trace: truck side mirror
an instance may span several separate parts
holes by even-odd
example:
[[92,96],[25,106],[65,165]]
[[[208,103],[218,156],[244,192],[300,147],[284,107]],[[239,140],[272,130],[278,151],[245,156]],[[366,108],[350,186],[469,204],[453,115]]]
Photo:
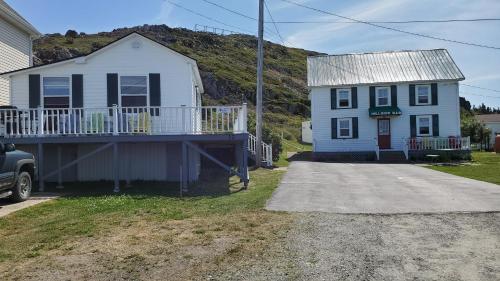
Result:
[[5,144],[4,147],[4,151],[7,152],[11,152],[16,150],[15,145],[12,143],[7,143],[9,144]]

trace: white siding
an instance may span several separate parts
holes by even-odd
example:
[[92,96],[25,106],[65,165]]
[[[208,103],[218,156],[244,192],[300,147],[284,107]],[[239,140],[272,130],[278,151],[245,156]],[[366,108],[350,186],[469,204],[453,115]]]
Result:
[[[311,99],[314,152],[356,151],[373,151],[377,142],[377,119],[369,117],[369,86],[357,86],[358,96],[358,109],[341,109],[331,110],[330,99],[330,87],[320,87],[311,89]],[[409,106],[409,84],[405,83],[397,84],[398,100],[398,106],[402,112],[402,116],[395,116],[391,117],[391,141],[393,149],[403,149],[403,139],[410,137],[410,115],[424,115],[439,114],[439,126],[440,136],[444,137],[460,135],[460,119],[458,87],[458,82],[446,82],[444,83],[438,83],[438,105],[420,106]],[[348,118],[351,117],[358,117],[359,135],[359,139],[331,139],[331,118]]]
[[[31,40],[29,35],[6,21],[2,18],[0,18],[0,73],[16,70],[30,66],[31,46]],[[10,90],[8,78],[0,77],[0,105],[6,105],[10,103]]]
[[493,122],[489,123],[485,123],[485,126],[491,130],[491,137],[490,142],[492,145],[495,144],[495,139],[497,134],[500,135],[500,122]]
[[[102,50],[90,57],[83,63],[78,63],[71,61],[34,69],[30,71],[11,75],[12,93],[12,105],[25,108],[29,106],[28,79],[28,74],[38,74],[42,76],[70,76],[74,74],[83,74],[84,86],[84,107],[107,107],[107,73],[118,73],[118,75],[147,75],[151,73],[160,73],[161,85],[161,98],[162,106],[178,106],[182,105],[195,106],[195,99],[193,93],[194,83],[192,77],[193,68],[186,59],[173,51],[139,35],[135,35],[126,38],[107,49]],[[133,48],[131,43],[139,40],[141,48]]]

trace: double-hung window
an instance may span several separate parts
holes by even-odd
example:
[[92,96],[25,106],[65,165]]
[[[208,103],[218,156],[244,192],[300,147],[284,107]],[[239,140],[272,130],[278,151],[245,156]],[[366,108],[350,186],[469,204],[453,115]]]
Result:
[[338,89],[337,92],[337,107],[340,108],[349,108],[352,106],[351,103],[351,90],[349,89]]
[[379,107],[385,106],[389,106],[391,102],[390,98],[390,88],[388,87],[376,87],[376,106]]
[[431,136],[432,134],[432,116],[428,115],[424,115],[422,116],[417,116],[417,136]]
[[416,104],[419,105],[427,105],[431,104],[431,86],[429,85],[417,85],[415,86],[416,90]]
[[338,119],[338,137],[341,138],[352,138],[352,119],[350,118],[345,118],[343,119]]
[[148,81],[147,76],[120,76],[121,107],[140,107],[147,106],[148,87],[147,85]]
[[43,82],[43,104],[45,108],[69,108],[70,104],[70,77],[43,77],[42,84]]

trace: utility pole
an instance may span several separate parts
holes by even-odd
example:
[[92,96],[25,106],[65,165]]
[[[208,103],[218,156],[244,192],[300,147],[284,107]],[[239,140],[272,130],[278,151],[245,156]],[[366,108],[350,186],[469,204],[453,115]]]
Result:
[[256,105],[256,154],[255,158],[256,162],[256,166],[261,166],[262,162],[262,106],[263,84],[263,76],[264,54],[264,42],[263,38],[264,28],[264,0],[259,0],[259,10],[258,33],[258,42],[257,59],[258,59],[257,66],[257,82]]

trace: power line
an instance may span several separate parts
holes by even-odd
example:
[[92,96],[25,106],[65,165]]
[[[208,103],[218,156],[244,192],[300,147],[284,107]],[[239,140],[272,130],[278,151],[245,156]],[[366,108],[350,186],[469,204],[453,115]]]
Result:
[[496,92],[500,93],[500,90],[498,90],[487,88],[471,85],[470,84],[460,83],[460,85],[466,86],[468,87],[480,89],[485,90]]
[[303,8],[315,11],[321,13],[337,17],[356,22],[361,23],[375,27],[397,32],[411,35],[426,38],[442,41],[459,44],[478,47],[486,48],[491,49],[500,50],[500,47],[492,46],[461,41],[449,39],[433,36],[412,32],[390,27],[377,24],[348,17],[316,8],[312,7],[299,3],[289,0],[280,0],[280,1],[295,5]]
[[[216,3],[212,1],[206,0],[202,0],[202,1],[217,7],[226,11],[234,14],[247,19],[254,21],[258,21],[259,20],[255,18],[247,15],[240,12],[226,7],[220,4]],[[271,30],[270,30],[265,27],[267,33],[269,34],[270,33],[278,37],[282,37],[281,36],[275,33]]]
[[472,93],[462,92],[460,92],[460,94],[465,95],[481,96],[482,97],[495,98],[500,99],[500,96],[494,96],[484,95]]
[[275,22],[273,17],[267,4],[267,1],[264,0],[264,4],[267,11],[274,26],[276,30],[277,33],[284,46],[285,44],[286,46],[285,41],[281,35],[281,34]]
[[[423,23],[446,23],[469,22],[475,22],[496,21],[500,21],[500,18],[479,18],[477,19],[455,19],[433,20],[417,20],[395,21],[380,21],[366,20],[367,23],[382,24],[400,24]],[[351,23],[358,24],[363,22],[349,21],[276,21],[277,24],[309,24],[332,23]]]
[[233,25],[227,24],[221,21],[207,16],[203,14],[197,12],[181,5],[177,3],[173,2],[169,0],[165,0],[169,3],[179,8],[194,14],[209,20],[232,28],[235,28],[242,31],[246,32],[250,34],[254,34],[254,32],[249,31]]

